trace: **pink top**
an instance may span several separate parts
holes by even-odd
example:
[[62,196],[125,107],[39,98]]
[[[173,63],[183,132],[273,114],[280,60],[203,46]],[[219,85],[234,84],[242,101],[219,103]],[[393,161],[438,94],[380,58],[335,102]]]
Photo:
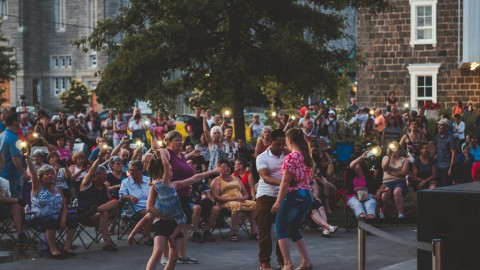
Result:
[[302,153],[296,152],[292,152],[285,157],[282,169],[293,174],[293,179],[290,181],[294,181],[297,183],[293,186],[288,187],[287,192],[289,192],[302,189],[309,190],[311,189],[310,182],[312,178],[312,168],[307,167],[304,162],[304,157]]
[[[356,176],[353,180],[353,189],[354,191],[358,188],[365,188],[366,186],[366,179],[359,176]],[[356,194],[354,193],[353,194],[349,194],[345,196],[347,201],[351,198],[356,196]]]

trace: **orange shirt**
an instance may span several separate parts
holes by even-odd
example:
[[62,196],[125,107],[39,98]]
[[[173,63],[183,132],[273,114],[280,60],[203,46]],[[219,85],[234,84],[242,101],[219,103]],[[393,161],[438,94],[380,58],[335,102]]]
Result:
[[383,131],[385,127],[385,118],[381,114],[375,118],[375,129],[379,132],[383,132]]

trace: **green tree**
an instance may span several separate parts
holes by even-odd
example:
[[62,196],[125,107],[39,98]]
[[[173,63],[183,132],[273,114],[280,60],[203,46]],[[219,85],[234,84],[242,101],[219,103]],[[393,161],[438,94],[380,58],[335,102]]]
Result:
[[70,111],[85,111],[86,105],[90,103],[90,98],[91,100],[92,93],[84,83],[76,80],[72,80],[70,84],[70,90],[63,92],[60,96],[61,101],[66,109]]
[[116,55],[116,59],[103,70],[101,82],[97,85],[96,92],[100,101],[109,107],[122,107],[131,106],[136,98],[151,100],[152,104],[162,104],[165,99],[197,88],[208,92],[215,103],[232,107],[235,120],[235,134],[237,138],[245,138],[243,125],[244,121],[243,110],[246,105],[260,99],[262,87],[268,88],[267,84],[272,81],[277,83],[284,93],[276,93],[283,96],[304,97],[317,88],[327,93],[337,89],[337,68],[347,61],[347,52],[329,45],[329,41],[344,38],[345,18],[337,12],[349,6],[370,8],[375,13],[387,8],[388,0],[307,0],[303,1],[281,0],[202,0],[196,1],[174,0],[131,0],[129,8],[124,8],[116,18],[100,22],[90,36],[73,43],[83,49],[106,50]]

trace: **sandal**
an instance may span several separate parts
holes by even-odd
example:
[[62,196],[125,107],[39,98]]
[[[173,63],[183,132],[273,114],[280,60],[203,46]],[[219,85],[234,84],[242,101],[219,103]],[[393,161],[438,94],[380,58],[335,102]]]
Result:
[[254,234],[250,234],[249,239],[252,240],[257,240],[258,242],[258,233],[252,233]]
[[338,226],[330,226],[330,228],[328,230],[330,234],[334,234],[338,229]]
[[322,233],[323,238],[324,237],[329,238],[331,237],[331,233],[328,231],[330,230],[324,229]]
[[232,234],[231,238],[230,236],[230,241],[233,242],[238,242],[239,240],[237,235],[236,234]]

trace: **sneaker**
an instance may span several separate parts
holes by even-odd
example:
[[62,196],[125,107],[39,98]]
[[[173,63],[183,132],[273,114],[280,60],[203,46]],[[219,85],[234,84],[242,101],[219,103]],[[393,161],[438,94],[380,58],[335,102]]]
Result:
[[30,238],[24,233],[20,233],[18,236],[17,243],[17,245],[36,245],[37,243],[38,242]]
[[177,259],[177,263],[182,264],[198,264],[198,260],[190,257],[188,256],[185,258],[179,258]]
[[205,241],[210,242],[215,242],[216,240],[212,234],[208,231],[204,231],[202,235],[202,237]]
[[193,232],[193,234],[190,238],[190,241],[197,243],[204,243],[205,241],[202,237],[202,235],[198,232]]
[[338,226],[330,226],[328,230],[330,234],[334,234],[338,229]]
[[164,266],[168,263],[168,258],[166,257],[162,257],[164,258],[161,258],[160,264]]
[[399,214],[398,217],[400,219],[404,219],[405,217],[405,215],[403,214]]

